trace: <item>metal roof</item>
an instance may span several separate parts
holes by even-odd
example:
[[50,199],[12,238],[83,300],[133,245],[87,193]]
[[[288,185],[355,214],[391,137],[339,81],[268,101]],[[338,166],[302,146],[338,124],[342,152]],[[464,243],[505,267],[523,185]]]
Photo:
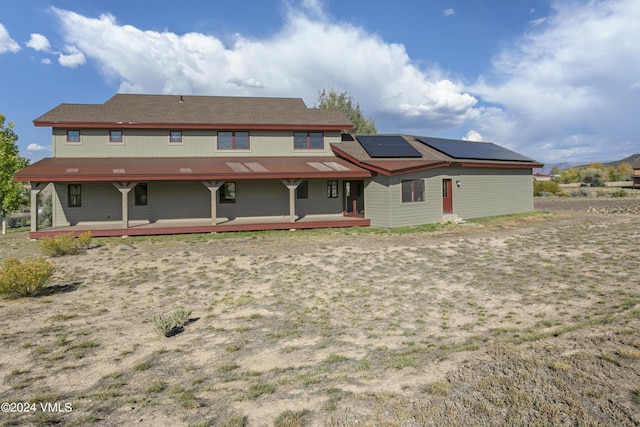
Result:
[[331,156],[322,156],[310,157],[292,156],[290,157],[229,157],[129,158],[45,158],[21,170],[14,175],[15,179],[20,181],[43,182],[135,181],[184,180],[234,180],[257,179],[320,178],[362,178],[372,176],[371,172],[342,159]]

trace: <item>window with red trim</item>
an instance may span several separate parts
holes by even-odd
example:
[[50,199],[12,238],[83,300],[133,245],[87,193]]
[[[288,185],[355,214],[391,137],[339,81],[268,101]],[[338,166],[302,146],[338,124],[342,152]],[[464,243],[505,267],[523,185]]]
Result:
[[218,150],[241,150],[250,148],[250,141],[249,132],[218,132],[217,147]]
[[425,200],[424,193],[424,181],[420,179],[416,180],[402,180],[402,202],[405,203],[417,202],[421,202]]
[[324,149],[324,136],[322,132],[294,132],[294,149]]

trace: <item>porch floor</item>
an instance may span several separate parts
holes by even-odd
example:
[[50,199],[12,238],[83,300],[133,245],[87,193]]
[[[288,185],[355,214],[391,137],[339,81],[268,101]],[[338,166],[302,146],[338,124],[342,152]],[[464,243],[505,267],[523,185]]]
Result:
[[246,231],[278,230],[370,226],[370,219],[344,216],[340,214],[334,215],[311,215],[300,218],[294,222],[290,222],[289,217],[245,217],[228,220],[219,219],[216,225],[211,225],[211,220],[202,218],[192,219],[160,220],[152,223],[139,221],[129,221],[129,228],[123,228],[120,221],[85,223],[69,226],[44,228],[37,231],[30,231],[29,238],[36,239],[47,236],[51,237],[63,233],[77,236],[87,231],[91,231],[93,237],[131,236],[180,234]]

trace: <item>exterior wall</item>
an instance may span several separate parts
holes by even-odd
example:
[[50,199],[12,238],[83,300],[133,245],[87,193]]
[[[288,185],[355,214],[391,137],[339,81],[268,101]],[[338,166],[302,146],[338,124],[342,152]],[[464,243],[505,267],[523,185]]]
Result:
[[391,209],[391,190],[389,184],[390,178],[382,175],[378,175],[373,178],[365,181],[364,201],[365,205],[365,217],[371,220],[371,225],[375,227],[392,228]]
[[123,143],[109,143],[109,129],[81,129],[80,143],[66,143],[66,129],[53,128],[52,135],[53,157],[201,157],[225,156],[229,157],[244,156],[252,157],[273,156],[333,156],[329,144],[341,142],[341,135],[339,131],[324,131],[324,148],[320,150],[294,150],[293,145],[293,131],[250,131],[250,150],[217,150],[217,130],[182,130],[182,143],[169,143],[169,130],[161,129],[123,129]]
[[[144,206],[135,206],[132,189],[129,193],[128,198],[129,220],[155,222],[159,220],[176,219],[209,219],[211,215],[211,192],[199,181],[148,181],[148,204]],[[121,204],[121,194],[111,182],[86,183],[82,183],[82,207],[68,207],[68,184],[55,184],[53,191],[53,226],[66,226],[93,222],[122,221]],[[231,219],[240,217],[289,216],[289,189],[279,180],[240,180],[236,182],[236,203],[217,203],[217,217]],[[296,214],[300,217],[307,215],[332,214],[340,214],[342,210],[340,189],[338,198],[327,198],[327,180],[309,180],[308,199],[296,199]]]
[[[453,168],[440,168],[391,177],[378,176],[366,182],[365,193],[365,217],[370,219],[372,226],[392,228],[441,222],[443,217],[442,196],[442,179],[451,179],[453,184],[453,213],[464,219],[532,211],[533,207],[532,176],[530,169]],[[425,184],[425,201],[421,202],[403,203],[401,187],[402,180],[423,179]],[[456,185],[456,180],[461,182],[460,189]]]

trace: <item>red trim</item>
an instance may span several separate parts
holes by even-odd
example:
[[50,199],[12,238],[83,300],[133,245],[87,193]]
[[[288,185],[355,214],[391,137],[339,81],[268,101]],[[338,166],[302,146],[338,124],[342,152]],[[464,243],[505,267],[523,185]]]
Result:
[[208,123],[204,124],[184,123],[175,123],[171,124],[163,123],[116,123],[108,122],[102,123],[98,122],[90,123],[64,122],[52,122],[34,121],[35,127],[72,128],[74,130],[80,128],[108,128],[117,127],[121,128],[144,129],[203,129],[208,130],[212,129],[221,130],[291,130],[304,131],[350,130],[354,126],[344,125],[324,125],[286,124],[228,124]]
[[370,164],[365,161],[361,161],[353,156],[348,154],[332,145],[330,146],[333,152],[347,160],[362,168],[367,169],[385,176],[392,176],[399,175],[411,172],[430,169],[442,167],[450,166],[450,162],[446,161],[441,161],[441,162],[422,165],[407,167],[399,169],[395,169],[392,171]]
[[470,167],[489,168],[520,169],[529,169],[543,167],[544,165],[538,163],[514,164],[492,163],[481,163],[461,162],[460,165],[462,167]]
[[333,228],[352,227],[359,226],[366,227],[370,226],[370,219],[351,219],[327,221],[320,221],[298,222],[290,223],[286,222],[280,223],[232,224],[227,225],[223,224],[203,226],[190,226],[162,227],[152,228],[136,227],[124,229],[118,227],[121,223],[114,223],[114,228],[108,229],[95,229],[71,230],[58,229],[56,230],[44,230],[29,233],[29,238],[33,239],[37,239],[45,237],[53,237],[60,234],[72,234],[76,237],[85,232],[90,230],[94,237],[136,236],[202,233],[246,231],[281,230],[323,228]]

